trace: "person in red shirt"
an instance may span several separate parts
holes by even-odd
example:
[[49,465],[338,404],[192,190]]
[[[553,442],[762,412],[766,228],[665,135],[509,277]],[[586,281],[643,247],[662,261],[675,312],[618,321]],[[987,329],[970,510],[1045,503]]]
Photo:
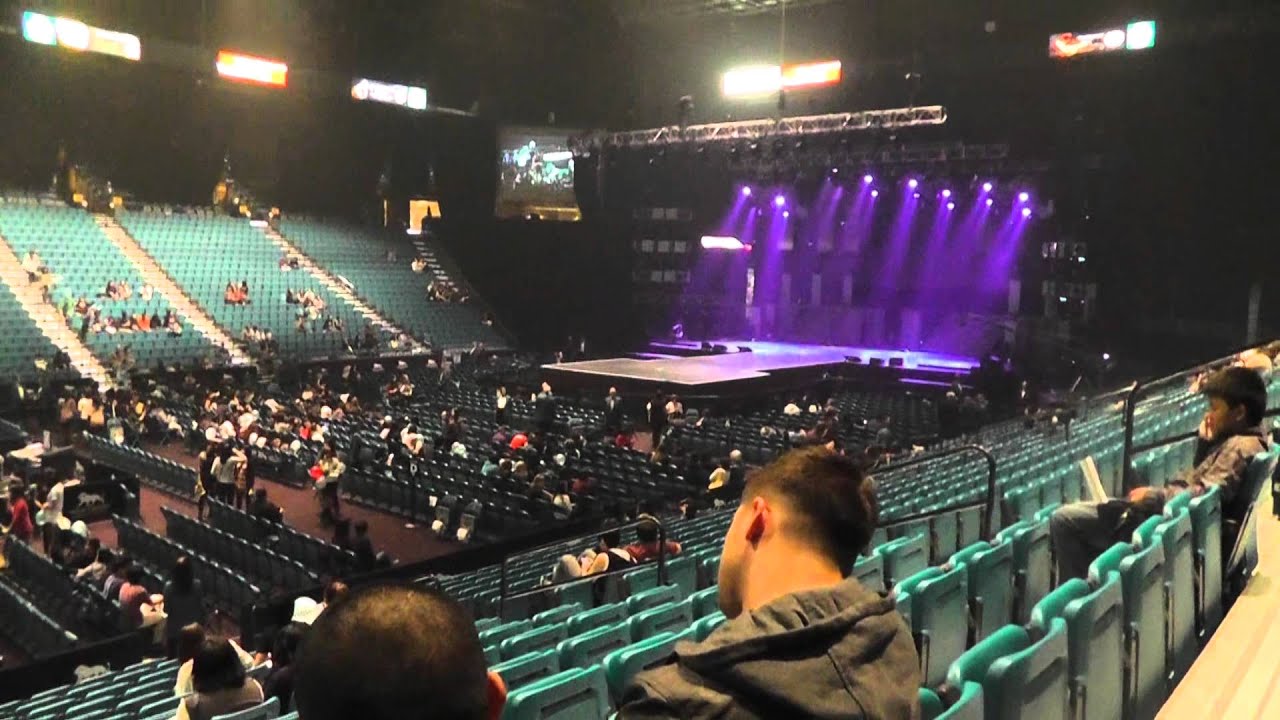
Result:
[[15,483],[9,486],[9,499],[11,518],[9,526],[5,528],[5,532],[25,542],[30,542],[34,531],[30,511],[22,488],[19,484]]
[[[627,546],[623,549],[638,563],[644,563],[657,558],[659,553],[660,545],[658,540],[659,536],[659,529],[656,522],[643,522],[636,527],[636,534],[638,542]],[[682,548],[679,543],[668,540],[665,544],[665,551],[668,556],[681,554]]]
[[135,629],[143,626],[143,604],[150,604],[150,594],[142,584],[144,573],[141,566],[134,564],[128,568],[125,575],[126,579],[119,592],[119,601],[121,606],[123,626],[128,629]]

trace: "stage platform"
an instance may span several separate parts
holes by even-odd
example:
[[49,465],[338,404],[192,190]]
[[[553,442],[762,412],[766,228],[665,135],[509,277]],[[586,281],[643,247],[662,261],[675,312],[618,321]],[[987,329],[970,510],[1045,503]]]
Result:
[[865,374],[872,372],[909,383],[947,385],[958,377],[966,376],[979,364],[977,359],[937,353],[900,351],[873,348],[717,339],[706,342],[731,350],[723,353],[702,354],[703,342],[654,342],[646,352],[634,357],[546,365],[542,368],[554,382],[580,388],[612,384],[632,391],[660,386],[684,394],[720,394],[733,387],[741,390],[756,391],[812,379],[835,370]]

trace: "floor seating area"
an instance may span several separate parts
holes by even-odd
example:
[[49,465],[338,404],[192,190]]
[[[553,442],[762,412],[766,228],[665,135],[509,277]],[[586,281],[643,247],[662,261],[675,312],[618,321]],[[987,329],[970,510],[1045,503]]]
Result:
[[507,343],[496,330],[481,323],[482,308],[477,304],[452,304],[427,301],[428,285],[438,278],[431,272],[415,273],[410,265],[417,251],[402,238],[339,222],[303,217],[285,219],[281,225],[281,232],[292,243],[329,271],[351,283],[359,296],[374,306],[391,321],[437,348],[468,348],[474,342],[483,342],[489,348],[505,347]]
[[209,525],[238,539],[271,549],[284,557],[301,564],[307,571],[317,574],[345,575],[355,564],[355,554],[332,544],[288,526],[263,520],[217,500],[209,500]]
[[[83,298],[96,305],[104,316],[118,317],[124,312],[131,317],[140,314],[164,316],[171,306],[159,292],[146,301],[139,294],[143,281],[131,262],[104,236],[89,213],[54,200],[43,201],[0,198],[0,231],[20,258],[34,249],[58,279],[52,298],[58,304]],[[126,345],[131,348],[139,365],[150,367],[159,362],[166,365],[194,363],[216,349],[188,323],[184,322],[184,332],[177,337],[161,329],[145,333],[89,333],[84,340],[92,352],[105,361],[118,346]],[[105,291],[107,282],[127,281],[134,293],[129,300],[113,300],[97,296]],[[73,315],[68,321],[74,330],[80,330],[80,315]]]
[[[284,356],[317,358],[348,355],[345,338],[363,332],[364,320],[351,305],[335,296],[318,280],[306,271],[282,271],[279,264],[282,252],[244,219],[194,209],[186,211],[120,212],[118,220],[186,293],[232,336],[239,338],[245,326],[255,326],[272,332]],[[315,332],[300,332],[294,324],[301,306],[286,303],[286,291],[313,291],[325,304],[324,314],[341,320],[346,333],[320,332],[320,323],[314,323]],[[231,305],[224,303],[224,290],[229,282],[248,282],[250,303],[246,305]]]
[[5,557],[8,562],[8,572],[0,575],[0,584],[4,584],[17,595],[29,600],[66,632],[87,643],[113,636],[119,632],[120,609],[118,604],[103,597],[100,588],[91,586],[86,582],[78,582],[29,544],[12,538],[5,548]]

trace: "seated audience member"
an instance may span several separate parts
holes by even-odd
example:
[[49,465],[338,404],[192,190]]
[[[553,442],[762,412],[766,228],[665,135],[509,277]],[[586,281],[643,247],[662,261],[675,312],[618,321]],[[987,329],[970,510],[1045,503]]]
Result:
[[1127,499],[1116,498],[1103,502],[1077,502],[1058,509],[1052,516],[1050,527],[1060,580],[1086,577],[1089,566],[1096,557],[1116,542],[1127,541],[1135,529],[1148,518],[1160,514],[1167,499],[1182,492],[1201,494],[1211,485],[1219,485],[1225,517],[1230,517],[1237,500],[1236,494],[1250,459],[1268,448],[1268,437],[1262,425],[1267,399],[1266,386],[1256,371],[1232,366],[1205,379],[1198,390],[1209,399],[1209,407],[1201,424],[1194,468],[1186,475],[1163,488],[1141,487],[1130,490]]
[[276,696],[280,702],[280,714],[292,712],[294,676],[296,667],[294,662],[308,626],[291,622],[280,629],[273,641],[271,656],[271,670],[264,680],[263,689],[266,700]]
[[77,571],[75,576],[76,580],[87,580],[92,584],[98,587],[102,586],[110,570],[110,565],[114,556],[111,550],[107,548],[100,548],[94,561],[87,566]]
[[177,558],[171,571],[170,577],[164,588],[164,609],[167,616],[166,631],[166,652],[168,657],[176,657],[182,629],[190,625],[201,623],[205,617],[203,588],[199,580],[195,578],[191,558],[184,555]]
[[638,562],[621,543],[621,533],[615,529],[600,535],[597,547],[584,551],[580,556],[566,555],[562,556],[553,569],[552,581],[557,582],[635,566]]
[[376,565],[376,554],[368,534],[368,522],[364,520],[358,520],[354,525],[355,536],[351,548],[355,555],[355,572],[370,572]]
[[103,589],[104,596],[110,600],[118,600],[121,587],[125,584],[127,571],[132,564],[131,559],[122,552],[114,560],[110,568],[110,573],[104,582]]
[[145,575],[141,566],[136,564],[130,564],[125,572],[125,582],[120,586],[119,595],[119,601],[121,606],[122,626],[127,629],[136,629],[144,626],[144,621],[151,619],[155,613],[150,594],[142,583]]
[[[636,526],[637,542],[627,546],[623,549],[631,556],[636,563],[644,563],[657,558],[659,553],[659,528],[656,522],[644,522]],[[670,555],[677,555],[681,553],[682,547],[678,542],[667,540],[665,544],[665,554]]]
[[[176,659],[181,663],[178,670],[174,690],[177,696],[188,695],[194,691],[193,681],[194,659],[208,636],[202,625],[192,623],[182,627],[178,633]],[[247,670],[254,666],[254,657],[245,651],[233,640],[228,640],[242,667]]]
[[284,522],[282,509],[276,504],[269,500],[267,488],[263,487],[255,487],[253,501],[250,507],[250,513],[260,519],[279,524]]
[[882,597],[844,575],[870,541],[879,514],[871,483],[853,461],[817,447],[789,453],[751,476],[725,538],[719,573],[719,606],[729,619],[701,643],[680,643],[667,663],[637,676],[623,698],[619,718],[919,718],[917,693],[922,679],[913,640],[892,599]]
[[207,720],[253,707],[264,702],[264,693],[258,682],[248,676],[236,649],[229,640],[218,637],[206,637],[201,643],[192,660],[191,680],[194,693],[183,698],[180,702],[175,720]]
[[374,586],[352,592],[319,617],[302,646],[295,664],[294,707],[305,720],[400,720],[404,718],[449,718],[453,720],[498,720],[506,700],[506,688],[500,676],[488,671],[472,618],[458,603],[437,591],[407,586]]

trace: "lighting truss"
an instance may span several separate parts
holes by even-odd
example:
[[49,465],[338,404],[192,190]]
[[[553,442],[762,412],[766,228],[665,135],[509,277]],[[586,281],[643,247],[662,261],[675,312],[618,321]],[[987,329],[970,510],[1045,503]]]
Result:
[[682,128],[675,126],[620,132],[594,132],[569,140],[575,154],[582,155],[601,149],[657,147],[688,143],[708,143],[738,140],[756,140],[768,138],[791,138],[858,131],[885,130],[945,124],[948,115],[942,105],[819,115],[692,125]]

